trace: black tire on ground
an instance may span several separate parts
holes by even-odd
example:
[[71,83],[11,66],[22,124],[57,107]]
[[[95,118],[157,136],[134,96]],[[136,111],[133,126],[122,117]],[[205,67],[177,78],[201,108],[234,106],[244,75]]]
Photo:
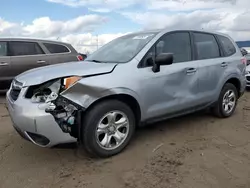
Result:
[[[221,118],[226,118],[231,116],[234,112],[237,106],[238,98],[238,93],[236,88],[233,84],[229,83],[226,83],[222,89],[218,100],[215,105],[212,109],[213,114],[218,117]],[[235,95],[236,100],[235,103],[235,104],[231,112],[230,113],[226,113],[223,107],[223,98],[227,91],[228,92],[229,90],[233,91]]]
[[[121,152],[128,145],[132,138],[135,131],[136,123],[134,114],[130,107],[124,103],[117,100],[106,100],[99,103],[98,103],[93,107],[84,115],[83,122],[82,127],[83,125],[82,132],[82,143],[87,152],[93,157],[104,158],[112,156],[117,154]],[[127,117],[129,122],[129,129],[128,134],[126,138],[122,144],[119,147],[112,150],[106,150],[101,147],[98,143],[96,137],[96,131],[99,122],[104,115],[115,110],[117,110],[124,113]]]

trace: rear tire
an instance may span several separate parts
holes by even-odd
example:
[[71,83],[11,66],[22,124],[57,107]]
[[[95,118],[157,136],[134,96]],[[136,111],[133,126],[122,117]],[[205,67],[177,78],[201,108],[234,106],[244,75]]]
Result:
[[223,88],[221,92],[218,100],[215,105],[212,109],[213,114],[218,117],[222,118],[226,118],[231,116],[234,112],[236,108],[238,100],[238,93],[236,88],[233,84],[229,83],[226,83]]
[[107,100],[97,104],[86,113],[83,120],[82,139],[83,144],[87,152],[93,156],[96,157],[106,158],[117,154],[121,152],[129,143],[135,131],[136,124],[135,117],[132,110],[125,103],[115,100]]

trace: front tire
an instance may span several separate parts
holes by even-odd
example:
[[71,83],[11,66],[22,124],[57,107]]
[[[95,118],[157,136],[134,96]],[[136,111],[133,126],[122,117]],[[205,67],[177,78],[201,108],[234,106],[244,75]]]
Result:
[[236,108],[238,100],[238,93],[236,88],[233,84],[229,83],[226,83],[223,88],[221,92],[218,100],[214,108],[212,109],[215,116],[222,118],[226,118],[231,116],[234,112]]
[[115,155],[121,152],[129,143],[134,133],[136,125],[135,117],[130,107],[124,103],[116,100],[107,100],[97,104],[86,113],[84,117],[82,133],[82,139],[84,146],[89,154],[96,157],[102,157],[100,158],[109,157]]

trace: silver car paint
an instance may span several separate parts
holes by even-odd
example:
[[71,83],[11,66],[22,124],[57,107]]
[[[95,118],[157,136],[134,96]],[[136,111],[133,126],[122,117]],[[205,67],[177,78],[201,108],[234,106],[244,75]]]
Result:
[[[29,71],[24,73],[15,78],[20,82],[24,82],[25,86],[39,84],[55,78],[63,77],[72,75],[85,76],[96,74],[98,75],[94,76],[83,78],[67,90],[60,94],[85,108],[87,108],[96,101],[106,96],[121,94],[125,94],[130,96],[137,100],[141,110],[141,122],[157,116],[174,113],[180,111],[188,111],[191,109],[197,109],[211,104],[217,100],[220,92],[225,82],[231,78],[238,78],[241,82],[241,90],[243,93],[245,86],[245,66],[240,63],[241,54],[240,50],[236,47],[237,53],[231,57],[177,63],[171,65],[161,66],[160,72],[154,73],[150,67],[144,68],[137,68],[138,64],[142,58],[155,42],[168,31],[165,30],[156,35],[130,62],[122,64],[111,64],[87,62],[65,64],[57,66],[50,66]],[[34,104],[27,104],[26,99],[21,97],[12,104],[15,110],[10,112],[12,118],[18,122],[22,120],[26,121],[28,117],[24,114],[18,115],[19,108],[27,107],[28,108]],[[48,114],[44,118],[44,111],[35,106],[39,109],[39,113],[31,112],[31,116],[36,120],[42,118],[50,122],[50,127],[59,126],[52,120],[52,116]],[[53,145],[63,142],[67,142],[69,138],[62,139],[66,134],[59,130],[55,133],[56,137],[50,144]],[[33,131],[36,131],[34,123],[29,122],[29,126],[33,127]],[[26,128],[24,124],[17,124],[25,131]],[[51,135],[52,131],[49,127],[46,127],[50,133],[45,133]],[[190,67],[196,71],[190,72]],[[224,61],[227,66],[223,66]],[[100,73],[110,73],[111,74],[102,74]],[[6,97],[9,98],[9,92]],[[42,121],[40,126],[42,128]]]

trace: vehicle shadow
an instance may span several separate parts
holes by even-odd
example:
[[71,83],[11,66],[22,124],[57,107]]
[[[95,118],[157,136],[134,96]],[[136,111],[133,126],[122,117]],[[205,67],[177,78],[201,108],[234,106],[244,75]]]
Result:
[[144,137],[146,135],[151,136],[149,135],[154,134],[160,132],[167,132],[169,133],[179,131],[185,129],[190,129],[195,128],[196,125],[197,127],[197,122],[206,121],[211,122],[209,121],[213,122],[215,118],[207,111],[203,111],[205,110],[193,113],[178,117],[169,119],[167,120],[158,122],[153,124],[149,124],[142,127],[139,127],[135,135],[136,139],[140,139]]

